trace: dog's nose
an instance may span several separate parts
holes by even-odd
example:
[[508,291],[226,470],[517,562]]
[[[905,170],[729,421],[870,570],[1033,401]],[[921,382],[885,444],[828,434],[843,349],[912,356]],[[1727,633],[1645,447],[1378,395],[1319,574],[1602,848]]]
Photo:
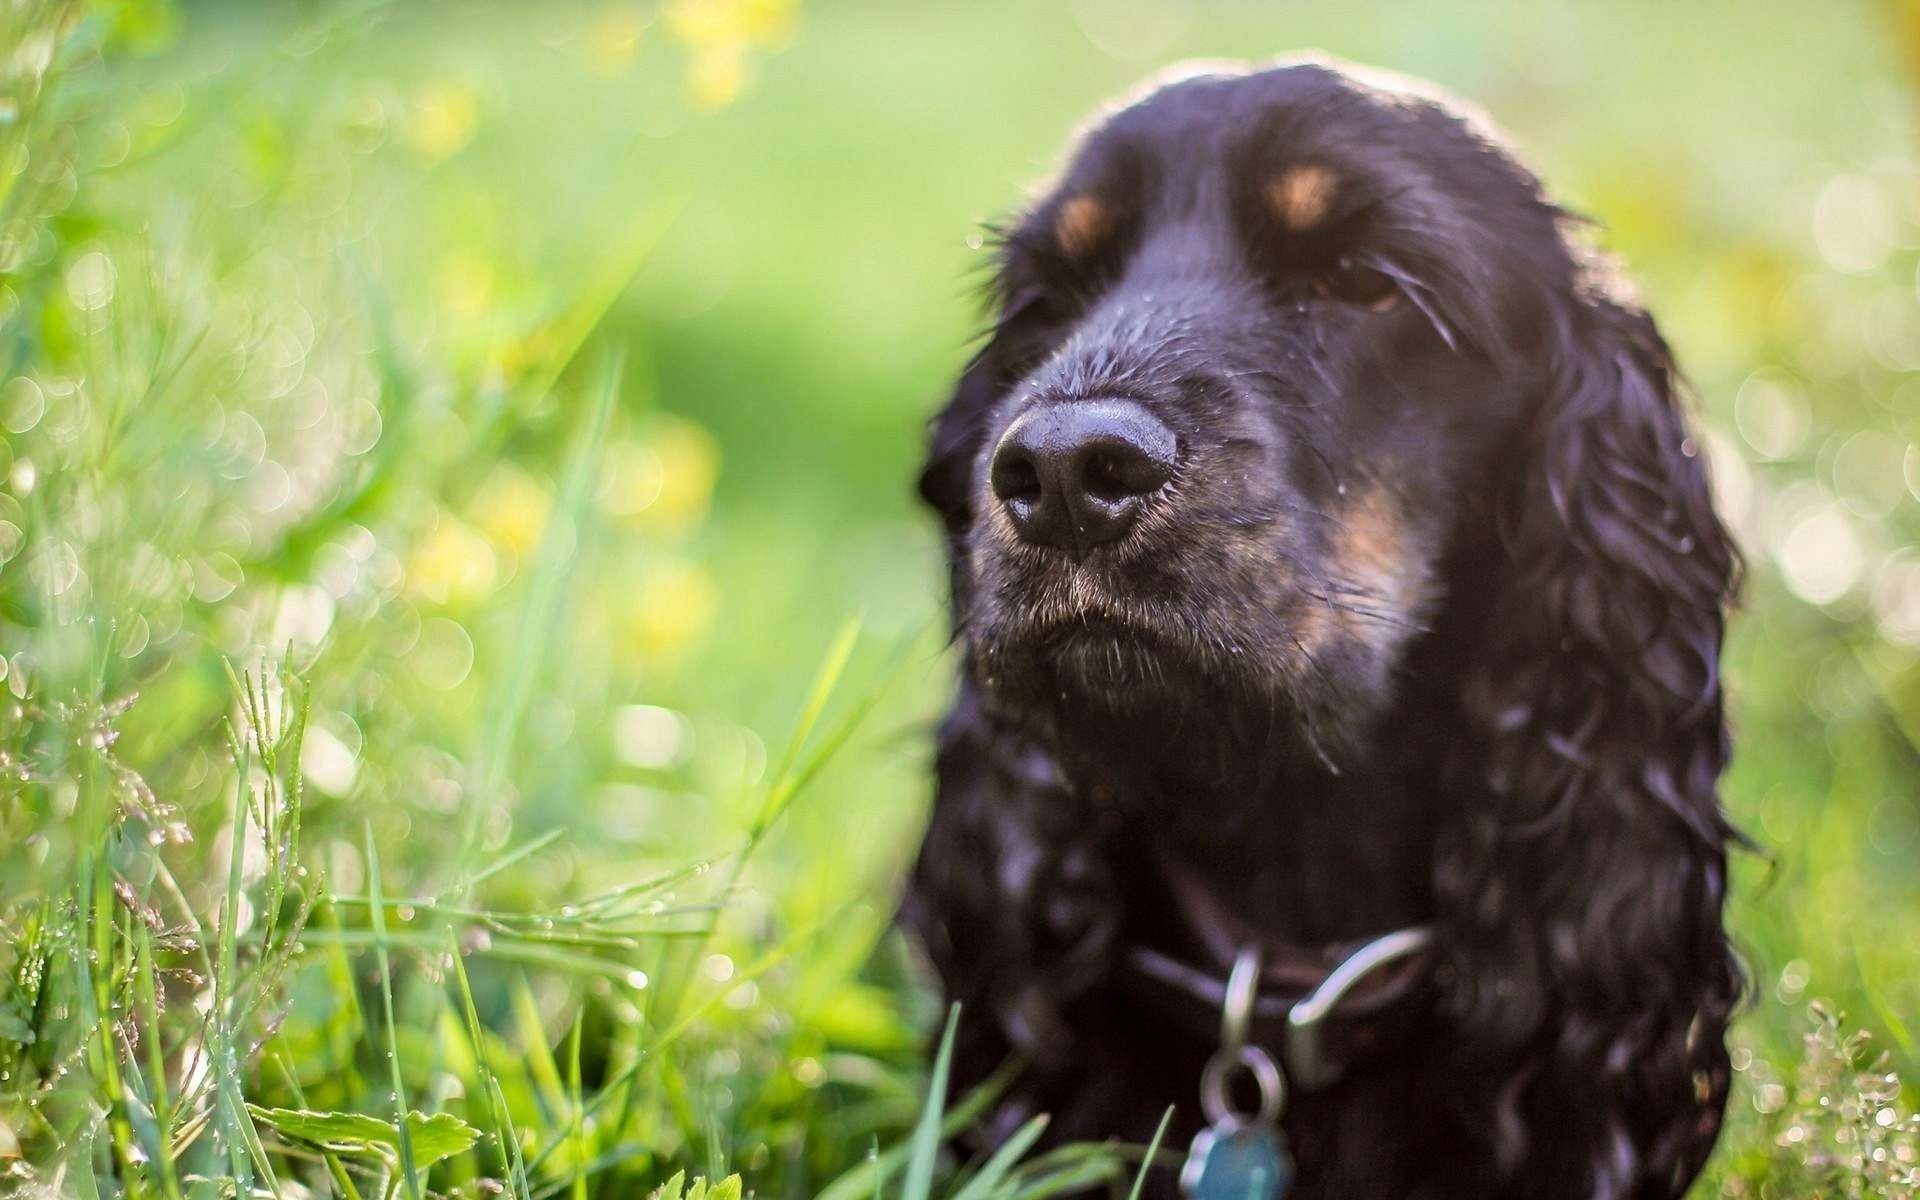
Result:
[[1178,445],[1172,430],[1135,401],[1100,399],[1043,405],[1026,412],[1010,426],[995,449],[990,468],[990,482],[1019,535],[1029,542],[1057,547],[1082,560],[1095,546],[1116,540],[1131,528],[1148,498],[1173,476]]

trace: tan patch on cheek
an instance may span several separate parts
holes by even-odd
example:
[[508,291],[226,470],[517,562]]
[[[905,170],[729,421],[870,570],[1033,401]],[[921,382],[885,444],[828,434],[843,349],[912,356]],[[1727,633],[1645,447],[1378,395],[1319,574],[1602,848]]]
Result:
[[1388,650],[1407,636],[1426,599],[1426,571],[1409,557],[1408,535],[1400,512],[1385,490],[1375,489],[1360,494],[1338,512],[1339,524],[1333,540],[1324,598],[1304,598],[1295,623],[1295,635],[1310,655],[1329,645],[1337,637],[1355,640],[1381,650]]
[[1336,570],[1341,577],[1385,599],[1391,597],[1405,572],[1403,550],[1405,538],[1400,519],[1390,500],[1382,491],[1372,490],[1361,495],[1344,510],[1342,526],[1336,539]]
[[1330,642],[1337,631],[1333,610],[1323,600],[1303,596],[1292,616],[1292,635],[1303,652],[1309,657],[1319,654]]
[[1110,233],[1113,225],[1112,213],[1104,203],[1094,196],[1080,195],[1068,199],[1061,206],[1055,220],[1054,235],[1065,254],[1077,257],[1090,252]]
[[1267,190],[1268,197],[1284,224],[1296,232],[1310,230],[1322,222],[1329,213],[1338,186],[1338,177],[1332,169],[1320,164],[1302,164],[1290,168],[1271,182]]

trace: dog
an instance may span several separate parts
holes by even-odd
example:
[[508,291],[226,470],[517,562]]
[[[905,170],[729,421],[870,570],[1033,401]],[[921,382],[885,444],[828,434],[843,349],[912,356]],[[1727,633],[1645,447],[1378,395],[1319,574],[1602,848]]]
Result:
[[[1739,842],[1716,797],[1730,748],[1717,663],[1740,560],[1716,512],[1670,349],[1621,276],[1482,117],[1420,83],[1308,58],[1259,68],[1208,65],[1156,83],[1091,124],[1044,195],[998,231],[990,332],[933,423],[920,492],[942,519],[962,679],[938,735],[936,800],[900,914],[960,1014],[952,1070],[956,1098],[1017,1063],[977,1133],[990,1144],[1044,1112],[1047,1140],[1148,1139],[1169,1107],[1192,1194],[1226,1194],[1206,1155],[1237,1134],[1264,1130],[1273,1161],[1244,1194],[1295,1197],[1678,1197],[1701,1170],[1719,1131],[1730,1078],[1724,1031],[1745,985],[1723,924],[1727,852]],[[1156,1169],[1149,1188],[1173,1195],[1173,1171]]]

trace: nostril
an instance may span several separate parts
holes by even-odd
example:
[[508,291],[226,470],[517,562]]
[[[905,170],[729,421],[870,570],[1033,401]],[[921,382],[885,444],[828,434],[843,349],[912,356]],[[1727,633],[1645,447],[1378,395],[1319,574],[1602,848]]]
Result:
[[1017,446],[1003,446],[992,461],[990,482],[995,495],[1003,501],[1037,502],[1042,498],[1043,486],[1038,469],[1031,456]]
[[1119,446],[1096,448],[1090,453],[1083,468],[1082,487],[1091,498],[1111,504],[1148,495],[1164,485],[1170,477],[1170,466],[1134,445],[1124,444]]
[[1095,453],[1086,464],[1085,487],[1089,495],[1097,499],[1109,502],[1118,502],[1137,494],[1124,478],[1126,473],[1121,463],[1111,454]]

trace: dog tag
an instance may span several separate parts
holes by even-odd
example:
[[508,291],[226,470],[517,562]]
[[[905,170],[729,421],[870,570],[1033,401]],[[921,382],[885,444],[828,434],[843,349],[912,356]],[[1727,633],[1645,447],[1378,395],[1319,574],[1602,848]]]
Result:
[[[1180,1174],[1181,1190],[1192,1200],[1282,1200],[1293,1182],[1294,1164],[1279,1125],[1286,1098],[1286,1081],[1273,1057],[1247,1039],[1260,973],[1258,948],[1248,946],[1237,957],[1224,994],[1220,1048],[1207,1060],[1200,1079],[1201,1110],[1210,1124],[1195,1136]],[[1250,1112],[1237,1110],[1229,1085],[1230,1077],[1243,1070],[1258,1090],[1258,1107]]]
[[1280,1130],[1272,1124],[1239,1122],[1230,1120],[1202,1129],[1195,1137],[1179,1178],[1183,1192],[1193,1200],[1284,1200],[1294,1175],[1293,1163]]

